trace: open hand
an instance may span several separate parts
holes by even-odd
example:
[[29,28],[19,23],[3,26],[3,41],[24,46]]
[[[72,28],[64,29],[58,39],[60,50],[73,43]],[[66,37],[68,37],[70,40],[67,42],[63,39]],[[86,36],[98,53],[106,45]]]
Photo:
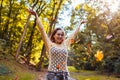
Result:
[[28,12],[33,15],[36,16],[37,13],[32,9],[28,9]]

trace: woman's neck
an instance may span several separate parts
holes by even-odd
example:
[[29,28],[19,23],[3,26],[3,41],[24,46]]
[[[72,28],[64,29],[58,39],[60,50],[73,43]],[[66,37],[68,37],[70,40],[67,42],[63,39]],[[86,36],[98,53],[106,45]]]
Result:
[[61,43],[54,43],[54,45],[59,47],[63,47],[63,42]]

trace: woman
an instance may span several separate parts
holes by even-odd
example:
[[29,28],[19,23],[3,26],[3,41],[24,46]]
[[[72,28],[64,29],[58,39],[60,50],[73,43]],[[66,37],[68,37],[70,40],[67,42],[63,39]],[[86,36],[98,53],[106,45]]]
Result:
[[41,35],[46,47],[47,52],[48,50],[49,56],[49,64],[48,69],[47,80],[74,80],[70,78],[69,75],[67,67],[67,61],[68,53],[67,49],[71,43],[71,40],[73,40],[79,31],[81,23],[82,24],[86,22],[82,21],[80,24],[74,31],[67,39],[65,39],[65,35],[64,31],[60,28],[56,28],[51,35],[50,40],[46,33],[44,29],[44,27],[39,19],[39,18],[36,12],[32,10],[29,9],[28,12],[36,17],[36,21],[40,32],[41,32]]

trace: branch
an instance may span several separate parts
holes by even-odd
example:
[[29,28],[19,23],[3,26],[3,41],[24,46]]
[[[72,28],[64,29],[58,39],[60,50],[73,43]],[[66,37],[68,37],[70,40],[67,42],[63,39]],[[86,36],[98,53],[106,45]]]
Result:
[[[15,57],[18,62],[19,58],[19,54],[22,42],[26,32],[29,21],[29,20],[31,16],[31,14],[29,14],[27,20],[26,25],[25,23],[24,31],[20,40],[20,42],[18,46],[17,52],[15,56]],[[32,9],[34,9],[34,8],[37,4],[39,0],[38,0],[33,4]]]

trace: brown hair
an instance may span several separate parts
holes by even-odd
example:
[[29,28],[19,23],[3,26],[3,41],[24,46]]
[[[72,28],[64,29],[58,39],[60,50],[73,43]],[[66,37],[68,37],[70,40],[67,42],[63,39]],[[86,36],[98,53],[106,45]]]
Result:
[[53,42],[55,42],[54,36],[57,32],[58,30],[62,30],[63,32],[63,34],[65,34],[63,30],[61,29],[63,28],[58,28],[54,29],[50,37],[50,40]]

